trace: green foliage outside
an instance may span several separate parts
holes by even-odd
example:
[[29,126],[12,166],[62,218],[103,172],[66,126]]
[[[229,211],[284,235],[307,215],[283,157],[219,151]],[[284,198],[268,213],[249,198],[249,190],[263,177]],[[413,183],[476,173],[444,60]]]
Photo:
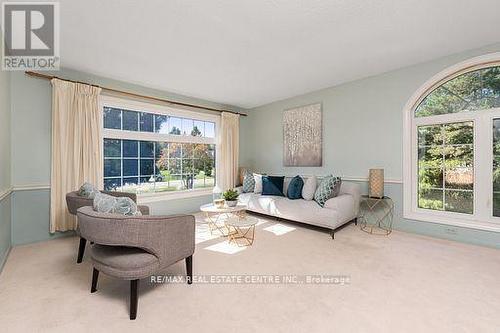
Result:
[[416,109],[415,116],[420,117],[452,113],[487,109],[500,107],[500,67],[491,67],[463,74],[443,84],[429,94]]

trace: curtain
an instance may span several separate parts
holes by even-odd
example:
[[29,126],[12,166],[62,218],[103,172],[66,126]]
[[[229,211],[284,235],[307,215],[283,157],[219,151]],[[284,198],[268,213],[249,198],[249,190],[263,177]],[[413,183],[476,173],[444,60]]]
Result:
[[76,217],[68,213],[65,197],[68,192],[75,191],[85,182],[93,183],[97,188],[102,188],[102,142],[101,138],[102,114],[99,105],[100,88],[89,85],[74,83],[57,79],[52,79],[52,141],[51,182],[50,221],[50,232],[73,230],[76,229]]
[[219,166],[218,185],[223,191],[235,187],[238,181],[239,137],[239,116],[228,112],[223,112],[221,116],[221,129],[219,134],[220,154]]

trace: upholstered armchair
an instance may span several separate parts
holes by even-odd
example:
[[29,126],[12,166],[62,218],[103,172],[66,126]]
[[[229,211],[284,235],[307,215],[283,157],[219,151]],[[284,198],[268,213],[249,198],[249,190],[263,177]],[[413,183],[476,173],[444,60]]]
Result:
[[90,249],[91,259],[93,266],[91,293],[97,292],[98,272],[102,272],[112,277],[131,281],[130,288],[130,319],[135,319],[137,314],[138,292],[139,279],[145,278],[155,274],[178,261],[186,259],[187,283],[192,284],[192,258],[195,248],[195,218],[191,215],[157,216],[130,216],[95,212],[92,207],[83,207],[78,209],[77,215],[80,226],[80,233],[82,237],[94,243]]
[[[89,206],[93,206],[93,199],[84,198],[78,195],[78,191],[74,191],[66,194],[66,199],[68,210],[72,215],[77,215],[77,210],[82,207]],[[79,228],[79,224],[78,223],[76,232],[80,237],[79,249],[78,250],[77,263],[81,263],[83,259],[84,254],[86,245],[86,239],[80,236]],[[128,197],[137,203],[137,198],[136,194],[123,192],[101,191],[103,193],[117,197]],[[149,215],[149,207],[145,206],[137,206],[143,215]]]

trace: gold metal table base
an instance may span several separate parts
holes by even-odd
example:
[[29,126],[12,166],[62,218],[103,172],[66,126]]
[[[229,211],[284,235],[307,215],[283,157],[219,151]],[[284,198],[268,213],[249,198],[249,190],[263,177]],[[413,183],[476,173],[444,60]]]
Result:
[[366,196],[362,196],[360,207],[361,212],[359,217],[361,230],[367,233],[375,235],[382,235],[387,236],[392,232],[392,228],[394,209],[394,204],[391,198],[387,197],[379,198],[373,198]]
[[255,225],[250,226],[246,227],[240,227],[231,225],[227,225],[228,229],[234,229],[229,231],[228,238],[228,243],[233,243],[240,247],[249,246],[253,244],[255,236]]
[[222,236],[226,237],[230,235],[231,230],[224,222],[232,216],[230,215],[236,216],[240,218],[245,218],[246,213],[243,209],[242,211],[230,212],[205,212],[206,220],[207,224],[208,224],[211,235],[213,235],[214,231],[218,232]]

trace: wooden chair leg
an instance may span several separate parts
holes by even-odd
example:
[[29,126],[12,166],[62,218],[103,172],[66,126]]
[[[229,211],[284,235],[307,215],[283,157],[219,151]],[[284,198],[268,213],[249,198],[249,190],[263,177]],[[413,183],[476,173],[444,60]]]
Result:
[[91,293],[93,293],[97,291],[97,287],[99,272],[96,268],[93,268],[92,280],[91,287]]
[[187,281],[188,284],[192,284],[192,275],[193,277],[192,270],[192,256],[190,256],[185,259],[186,263]]
[[80,237],[80,241],[79,245],[78,254],[77,263],[81,263],[82,262],[85,250],[86,243],[86,239],[82,237]]
[[135,320],[137,315],[138,297],[138,288],[139,280],[137,279],[135,280],[131,280],[130,287],[130,320]]

